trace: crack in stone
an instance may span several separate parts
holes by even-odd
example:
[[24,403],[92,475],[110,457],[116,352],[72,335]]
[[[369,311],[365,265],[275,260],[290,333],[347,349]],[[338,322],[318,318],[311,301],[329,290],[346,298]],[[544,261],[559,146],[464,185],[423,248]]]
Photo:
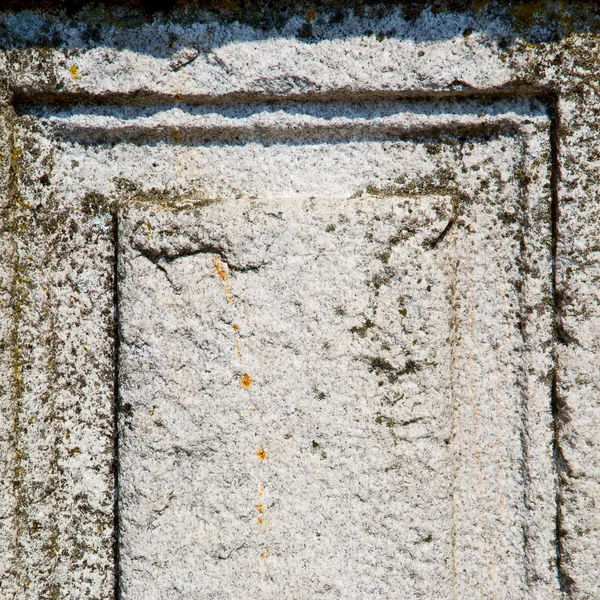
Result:
[[439,244],[443,242],[445,238],[452,228],[454,224],[454,219],[450,219],[450,220],[442,231],[434,238],[428,241],[427,244],[431,249],[435,249]]
[[138,246],[135,249],[145,258],[157,266],[157,268],[167,274],[164,264],[169,264],[180,258],[195,256],[204,254],[205,255],[215,256],[226,265],[229,270],[233,272],[243,273],[250,272],[257,272],[264,266],[264,262],[260,264],[249,264],[244,266],[230,262],[220,246],[205,245],[197,249],[185,249],[175,252],[171,252],[162,250],[158,251]]

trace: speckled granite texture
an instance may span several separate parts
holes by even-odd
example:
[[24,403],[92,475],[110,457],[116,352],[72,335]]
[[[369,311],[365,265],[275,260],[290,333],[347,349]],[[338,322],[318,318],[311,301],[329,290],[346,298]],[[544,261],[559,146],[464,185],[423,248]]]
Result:
[[574,4],[544,10],[481,3],[476,10],[357,7],[338,10],[311,7],[274,13],[183,8],[168,15],[137,12],[130,8],[87,8],[76,13],[0,12],[0,490],[0,597],[15,600],[361,599],[372,598],[591,600],[600,597],[600,353],[598,182],[597,16]]

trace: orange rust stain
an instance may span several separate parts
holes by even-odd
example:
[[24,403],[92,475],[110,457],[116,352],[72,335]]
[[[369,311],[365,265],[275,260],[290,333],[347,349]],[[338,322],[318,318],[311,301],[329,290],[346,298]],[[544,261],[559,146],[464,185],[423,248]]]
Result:
[[262,514],[264,511],[264,505],[260,504],[258,504],[257,507],[258,512]]
[[228,271],[226,266],[223,262],[217,255],[213,255],[213,262],[215,271],[220,279],[224,281],[228,278]]
[[257,450],[256,454],[260,460],[265,460],[267,456],[267,453],[265,449],[263,448],[261,448]]
[[317,15],[317,11],[313,8],[312,8],[307,12],[306,21],[310,23],[311,21],[315,20],[315,19]]
[[241,380],[241,386],[247,389],[251,387],[252,383],[252,378],[247,372],[242,375]]
[[270,548],[266,548],[264,553],[263,553],[260,555],[261,559],[265,559],[266,557],[270,552]]
[[257,521],[259,525],[262,525],[263,523],[263,519],[262,517],[258,517]]
[[[236,337],[235,340],[236,351],[239,357],[242,355],[241,348],[241,344],[239,338]],[[240,327],[238,323],[233,323],[232,326],[233,330],[237,333],[240,331]]]
[[233,303],[234,301],[233,295],[231,293],[229,285],[229,273],[227,265],[222,261],[218,255],[213,255],[213,263],[215,271],[217,275],[224,283],[224,291],[228,302]]
[[262,498],[264,495],[264,487],[265,486],[261,485],[259,490],[259,494]]

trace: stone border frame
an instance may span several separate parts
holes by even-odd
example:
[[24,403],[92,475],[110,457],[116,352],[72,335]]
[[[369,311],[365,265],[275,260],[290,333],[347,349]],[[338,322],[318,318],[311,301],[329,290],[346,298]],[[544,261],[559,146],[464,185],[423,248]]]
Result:
[[[370,90],[354,92],[356,99],[367,95],[380,99],[388,94],[395,97],[426,100],[430,99],[453,98],[476,99],[533,96],[547,100],[551,116],[552,180],[552,238],[554,308],[556,320],[556,338],[558,345],[555,355],[552,407],[554,413],[556,462],[559,475],[559,506],[564,509],[565,494],[570,486],[571,469],[569,458],[563,455],[562,432],[565,424],[572,415],[572,409],[565,400],[560,390],[561,347],[577,345],[577,335],[572,326],[564,323],[566,295],[562,289],[560,265],[561,258],[562,228],[568,229],[574,226],[561,220],[561,200],[566,194],[563,178],[564,164],[568,158],[560,149],[566,145],[566,138],[578,139],[572,124],[578,117],[570,116],[568,130],[561,116],[561,103],[575,101],[581,110],[578,118],[582,119],[591,111],[584,111],[585,91],[581,85],[575,85],[573,89],[563,92],[563,85],[554,83],[536,86],[528,84],[505,86],[500,90],[496,88],[459,91],[448,89],[428,94],[389,92],[374,92]],[[11,99],[12,110],[26,103],[69,103],[94,101],[99,104],[131,101],[131,104],[140,104],[140,99],[135,94],[123,93],[113,95],[65,92],[29,91],[15,90]],[[572,569],[564,565],[565,556],[573,552],[563,548],[564,530],[569,526],[564,523],[561,508],[557,514],[557,539],[559,568],[563,591],[567,597],[590,598],[591,584],[581,584]],[[319,98],[325,100],[340,99],[347,100],[353,95],[346,92],[325,92]],[[234,94],[208,98],[211,102],[222,101],[243,102],[244,95]],[[317,100],[318,94],[278,96],[286,101]],[[174,97],[146,94],[141,101],[142,105],[157,100],[172,101]],[[202,101],[202,97],[182,95],[177,101],[185,102],[193,99]],[[274,100],[279,97],[274,94],[264,94],[259,100]],[[257,94],[249,94],[248,98],[257,100]],[[13,176],[7,174],[12,167],[6,170],[5,180]],[[575,226],[582,216],[574,216]],[[5,142],[13,136],[5,134]],[[569,499],[573,502],[573,496],[569,490]],[[12,155],[12,163],[19,157]],[[116,220],[112,226],[116,233]],[[118,352],[118,342],[113,351]],[[571,175],[569,184],[574,180]]]
[[[558,96],[550,89],[527,89],[523,92],[517,87],[512,93],[483,90],[475,94],[463,93],[459,94],[413,95],[407,98],[399,94],[380,94],[360,93],[353,95],[341,95],[340,99],[350,102],[357,98],[365,102],[384,100],[411,100],[430,102],[442,99],[471,101],[475,100],[534,99],[541,101],[546,107],[550,119],[551,175],[551,218],[553,267],[552,272],[552,291],[554,302],[554,317],[556,321],[556,337],[560,340],[561,328],[557,320],[555,259],[557,250],[559,207],[558,187],[557,112]],[[119,570],[118,451],[118,434],[117,421],[121,408],[119,389],[119,347],[120,343],[118,267],[119,227],[119,206],[132,200],[128,193],[115,199],[111,209],[112,221],[113,250],[112,291],[114,306],[113,336],[114,340],[113,366],[114,372],[113,392],[114,430],[113,434],[114,454],[113,474],[115,491],[113,508],[115,597],[120,599]],[[17,94],[13,100],[13,108],[18,115],[24,108],[36,105],[66,107],[84,103],[92,107],[107,105],[129,105],[134,98],[120,95],[103,97],[99,102],[97,98],[81,95]],[[518,133],[518,126],[510,118],[493,125],[459,125],[448,132],[448,128],[426,128],[422,130],[410,128],[392,139],[414,139],[422,136],[437,139],[443,129],[449,136],[467,139],[479,135],[492,135],[508,129]],[[557,491],[556,529],[557,533],[557,577],[564,587],[565,577],[561,565],[560,518],[560,486]],[[558,453],[558,410],[556,391],[556,357],[554,357],[552,392],[551,402],[554,419],[554,452]],[[285,103],[308,102],[320,103],[339,99],[333,94],[323,98],[318,95],[305,97],[269,97],[268,101]],[[244,97],[217,98],[217,103],[244,103]],[[144,104],[155,105],[166,99],[149,97]],[[96,133],[100,144],[105,140],[101,130]],[[438,192],[446,194],[453,191],[448,188],[440,188]],[[160,134],[172,136],[173,130],[163,130]],[[558,459],[555,455],[555,464],[557,476],[559,472]],[[187,99],[183,98],[177,102],[185,103]],[[199,104],[198,99],[194,98],[194,104]],[[215,104],[215,99],[211,97],[211,104]],[[455,190],[454,195],[462,193]],[[208,133],[207,139],[213,139]]]

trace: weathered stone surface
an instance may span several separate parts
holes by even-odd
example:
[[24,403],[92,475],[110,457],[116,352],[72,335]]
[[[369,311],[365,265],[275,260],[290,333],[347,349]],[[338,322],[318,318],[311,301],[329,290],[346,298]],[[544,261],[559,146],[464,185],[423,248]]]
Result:
[[12,312],[5,323],[7,368],[3,379],[4,423],[8,429],[3,445],[6,491],[4,509],[8,514],[3,524],[3,558],[8,561],[2,584],[10,598],[102,597],[112,585],[113,511],[113,346],[113,258],[111,216],[107,213],[96,214],[43,195],[44,182],[53,158],[17,127],[12,153],[13,160],[4,228],[6,267],[11,267],[6,281],[7,303]]
[[[351,142],[302,146],[276,145],[271,154],[282,167],[264,173],[249,147],[233,149],[215,165],[225,182],[237,187],[236,164],[270,200],[224,200],[172,212],[135,204],[120,219],[121,402],[120,494],[122,594],[128,598],[184,597],[209,590],[224,597],[447,597],[456,585],[470,597],[556,597],[554,552],[555,479],[552,460],[551,369],[552,330],[549,159],[549,138],[542,111],[537,116],[539,132],[526,125],[522,134],[466,144]],[[399,191],[347,195],[349,173],[395,176],[412,195],[403,197]],[[448,178],[435,197],[428,196],[426,174],[439,171]],[[519,184],[522,169],[533,175],[525,194]],[[320,188],[328,195],[301,200],[302,194]],[[464,172],[481,172],[479,177],[459,182]]]
[[[141,249],[123,252],[122,318],[122,399],[126,408],[121,436],[120,482],[123,595],[130,598],[178,597],[211,591],[221,597],[342,596],[360,598],[369,595],[444,598],[451,581],[451,487],[448,446],[451,433],[448,346],[449,324],[444,273],[433,252],[423,252],[423,245],[443,231],[451,214],[449,198],[436,202],[394,198],[220,203],[199,211],[192,229],[201,233],[187,245],[178,218],[127,217],[121,243]],[[179,230],[177,248],[163,258],[145,246],[175,227]],[[417,304],[415,286],[433,290]]]
[[[523,8],[403,13],[401,8],[312,13],[271,20],[279,28],[254,28],[248,15],[232,7],[228,22],[204,11],[151,18],[125,10],[84,12],[71,16],[27,12],[0,15],[1,150],[0,336],[0,451],[0,590],[8,599],[113,598],[116,580],[123,598],[225,596],[351,597],[596,598],[600,595],[600,475],[598,381],[599,345],[597,193],[598,170],[597,17],[567,3],[557,12],[536,13]],[[113,526],[116,349],[113,310],[121,313],[119,547],[116,579]],[[214,267],[214,254],[222,261],[233,303],[228,301]],[[411,235],[386,250],[392,226]],[[114,270],[118,254],[122,278],[116,304]],[[262,484],[265,533],[257,523]],[[241,358],[236,352],[233,323],[240,325]],[[245,371],[253,378],[248,390],[240,384]],[[405,315],[393,298],[406,296]],[[405,395],[388,408],[385,397]]]

